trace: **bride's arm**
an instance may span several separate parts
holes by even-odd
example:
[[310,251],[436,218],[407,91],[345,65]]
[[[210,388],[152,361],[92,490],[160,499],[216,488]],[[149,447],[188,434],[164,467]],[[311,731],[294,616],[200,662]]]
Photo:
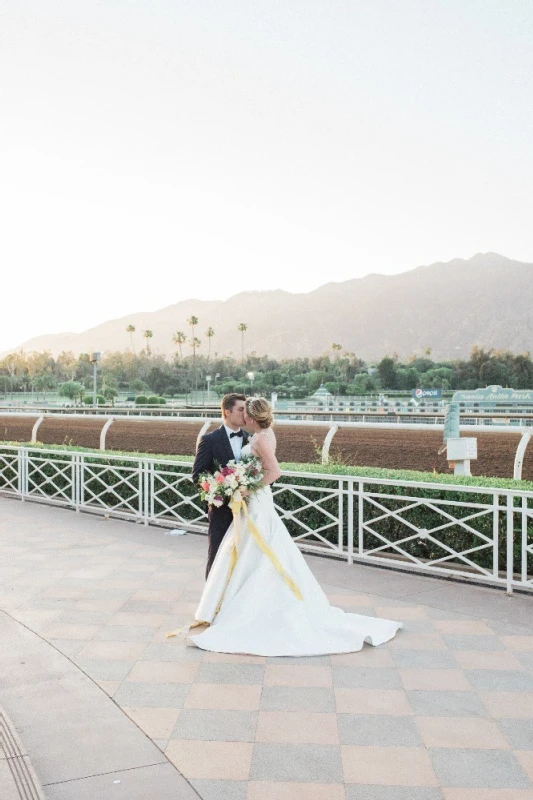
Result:
[[281,475],[281,471],[277,460],[272,442],[267,436],[257,436],[253,444],[253,454],[257,456],[261,462],[264,474],[263,481],[264,486],[274,483]]

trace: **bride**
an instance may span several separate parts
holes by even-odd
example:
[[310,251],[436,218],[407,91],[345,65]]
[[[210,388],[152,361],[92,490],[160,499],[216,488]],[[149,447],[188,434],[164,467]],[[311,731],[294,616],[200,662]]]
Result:
[[[264,487],[248,498],[248,519],[260,534],[259,538],[251,534],[244,514],[240,511],[241,519],[231,525],[224,537],[207,580],[190,634],[191,641],[201,649],[226,653],[242,653],[266,656],[306,656],[359,651],[365,642],[376,646],[390,640],[401,627],[401,623],[345,612],[331,605],[275,509],[271,485],[281,474],[276,455],[276,438],[271,426],[273,419],[271,406],[263,397],[246,400],[245,427],[254,434],[242,452],[242,456],[250,453],[260,460],[264,473]],[[237,560],[228,582],[233,546],[237,545]],[[194,626],[203,627],[202,632],[195,632]]]

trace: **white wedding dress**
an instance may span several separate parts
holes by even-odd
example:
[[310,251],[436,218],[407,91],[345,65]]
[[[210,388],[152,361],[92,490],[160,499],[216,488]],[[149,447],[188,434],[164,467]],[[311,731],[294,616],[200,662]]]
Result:
[[[399,622],[347,613],[331,605],[275,509],[271,488],[268,486],[251,496],[248,505],[249,517],[301,593],[302,600],[298,598],[268,556],[259,547],[249,531],[242,511],[239,529],[238,558],[228,584],[231,554],[235,532],[233,523],[224,537],[210,572],[195,616],[195,620],[210,623],[209,627],[195,635],[193,627],[189,635],[192,642],[202,649],[225,653],[239,653],[266,656],[308,656],[359,651],[365,643],[379,645],[391,639],[402,626]],[[243,448],[243,455],[252,452],[249,444]]]

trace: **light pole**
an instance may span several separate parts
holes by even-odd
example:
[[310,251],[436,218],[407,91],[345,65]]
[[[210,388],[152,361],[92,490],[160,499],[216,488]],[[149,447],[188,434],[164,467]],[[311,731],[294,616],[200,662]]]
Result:
[[210,396],[210,384],[212,377],[211,375],[206,375],[205,378],[207,385],[207,401],[209,404]]
[[90,361],[93,365],[93,408],[97,408],[97,365],[100,360],[101,356],[100,352],[95,352],[90,355]]
[[250,371],[246,373],[246,375],[250,382],[251,389],[251,393],[253,396],[253,390],[254,372],[252,371]]

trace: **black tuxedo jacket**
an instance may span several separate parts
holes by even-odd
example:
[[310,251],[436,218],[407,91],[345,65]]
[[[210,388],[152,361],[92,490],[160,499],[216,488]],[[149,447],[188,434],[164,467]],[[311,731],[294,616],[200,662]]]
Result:
[[[213,473],[220,467],[226,466],[228,462],[235,458],[225,427],[223,426],[210,433],[203,436],[198,447],[192,471],[192,478],[194,483],[197,484],[201,474],[205,472]],[[249,435],[243,430],[243,438],[242,447],[248,442]]]
[[[225,427],[222,426],[216,430],[202,437],[198,447],[192,471],[193,482],[197,485],[200,475],[205,472],[213,473],[220,467],[226,466],[228,462],[235,458]],[[227,504],[220,507],[210,506],[208,515],[209,519],[208,538],[208,555],[206,571],[206,578],[209,573],[219,547],[233,519],[232,512]],[[243,430],[243,448],[250,436]]]

